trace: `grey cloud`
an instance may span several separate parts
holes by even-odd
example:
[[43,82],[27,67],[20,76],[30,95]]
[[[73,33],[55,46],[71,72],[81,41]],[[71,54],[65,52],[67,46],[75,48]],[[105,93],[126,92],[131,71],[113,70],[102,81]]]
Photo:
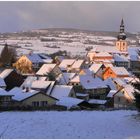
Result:
[[107,30],[118,31],[119,26],[121,18],[124,17],[126,28],[129,31],[139,31],[140,27],[140,21],[139,17],[140,9],[140,2],[104,2],[106,1],[100,2],[91,1],[87,2],[85,1],[79,2],[67,1],[63,2],[59,1],[55,2],[48,2],[50,1],[44,2],[33,2],[29,2],[23,1],[25,2],[0,2],[0,20],[1,18],[0,27],[0,32],[13,31],[25,30],[37,28],[59,27],[74,28],[86,29],[95,30]]

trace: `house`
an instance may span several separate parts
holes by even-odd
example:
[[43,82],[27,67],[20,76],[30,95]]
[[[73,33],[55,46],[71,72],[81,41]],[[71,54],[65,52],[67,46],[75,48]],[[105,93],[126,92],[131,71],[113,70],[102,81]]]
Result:
[[78,72],[82,69],[80,68],[84,68],[85,61],[84,60],[76,59],[66,59],[62,60],[62,61],[59,66],[62,72],[72,72],[73,73]]
[[113,78],[109,78],[104,80],[105,85],[107,85],[108,86],[110,90],[117,90],[116,84],[114,83]]
[[139,74],[140,70],[139,72],[140,66],[140,57],[137,55],[132,55],[128,56],[130,57],[130,68],[132,72],[133,70],[133,73],[137,73],[138,72]]
[[72,64],[71,69],[70,71],[73,72],[79,72],[81,69],[82,68],[84,67],[84,60],[78,60],[80,59],[77,60]]
[[102,77],[102,75],[105,69],[106,68],[104,64],[98,64],[94,63],[94,65],[93,63],[89,69],[91,72],[92,70],[92,72],[95,76],[103,78]]
[[125,86],[126,85],[126,81],[125,83],[124,79],[118,78],[113,78],[113,81],[116,87],[116,89],[120,89],[120,88]]
[[139,71],[140,67],[140,62],[139,49],[140,51],[139,47],[131,47],[129,48],[128,49],[128,54],[130,55],[128,55],[130,63],[130,68],[133,73],[138,76],[140,75],[140,69]]
[[5,89],[6,89],[6,84],[3,78],[0,78],[0,88]]
[[[106,48],[105,50],[100,50],[98,51],[99,48],[101,48],[102,49],[104,47],[108,48],[106,46],[102,46],[102,47],[98,47],[98,48],[94,47],[92,51],[87,54],[88,59],[89,57],[90,62],[101,63],[103,64],[104,63],[110,64],[114,62],[113,60],[113,56],[112,53],[111,53],[107,51],[106,52]],[[110,49],[111,51],[113,47],[111,47]]]
[[40,69],[36,72],[36,75],[41,76],[46,76],[50,73],[52,73],[56,75],[54,76],[58,76],[61,72],[60,68],[55,64],[43,64]]
[[59,66],[59,68],[60,68],[62,72],[69,72],[67,71],[71,70],[71,66],[74,64],[75,60],[76,59],[66,59],[62,60],[62,61]]
[[92,51],[89,51],[86,56],[88,59],[89,57],[89,61],[92,62],[93,60],[94,55],[95,57],[96,52]]
[[9,90],[15,87],[15,86],[20,87],[21,85],[24,81],[24,80],[23,76],[18,73],[13,69],[6,69],[0,73],[0,78],[4,79],[4,81],[6,85],[6,90]]
[[110,53],[106,52],[99,52],[94,55],[96,56],[93,56],[92,60],[95,62],[104,62],[104,60],[108,60],[112,61],[113,59],[113,57]]
[[117,67],[125,67],[127,70],[130,66],[130,64],[128,58],[123,55],[115,54],[114,55],[114,62]]
[[130,74],[129,73],[124,67],[107,67],[104,72],[102,77],[104,80],[110,77],[113,78],[122,78],[129,77]]
[[133,106],[135,101],[134,92],[135,90],[133,86],[131,85],[125,85],[125,87],[123,87],[114,94],[114,107],[116,108],[125,107],[129,107]]
[[84,92],[89,94],[90,98],[99,99],[105,99],[107,91],[108,91],[108,88],[104,82],[104,80],[103,82],[100,78],[96,77],[96,78],[89,75],[81,75],[80,78],[80,82],[83,88],[83,90]]
[[48,78],[47,77],[43,77],[33,76],[27,76],[27,77],[24,81],[20,87],[22,88],[26,88],[26,87],[30,88],[33,82],[34,81],[39,80],[40,82],[40,80],[44,81]]
[[50,94],[48,94],[55,98],[61,100],[61,98],[66,97],[74,97],[75,99],[76,96],[74,91],[73,86],[61,85],[55,85]]
[[23,88],[16,87],[14,88],[8,92],[10,94],[15,96],[12,96],[12,100],[16,101],[15,102],[14,106],[15,104],[15,106],[28,107],[28,106],[33,107],[44,107],[48,106],[55,105],[57,101],[57,99],[46,94],[39,91],[34,90],[30,90],[28,91],[21,89]]
[[77,74],[75,73],[70,73],[64,72],[60,74],[57,78],[57,80],[58,84],[62,85],[66,85],[69,84],[70,80]]
[[80,77],[79,79],[80,76],[79,75],[75,75],[71,80],[70,78],[69,85],[78,86],[80,85]]
[[42,59],[39,55],[40,54],[34,53],[31,51],[30,53],[25,56],[32,62],[34,68],[38,68],[40,66],[44,63]]
[[79,75],[93,75],[94,74],[93,71],[92,71],[88,68],[84,69],[81,69],[79,73]]
[[83,100],[75,98],[69,97],[64,97],[60,99],[56,104],[58,105],[65,106],[69,109],[73,107],[78,107],[79,106],[80,108],[81,104],[82,102],[83,104]]
[[40,80],[37,80],[33,81],[31,85],[31,89],[32,89],[44,92],[46,93],[47,89],[48,89],[52,82],[55,82],[53,81],[46,81]]
[[12,102],[12,97],[13,95],[8,93],[8,92],[1,88],[0,89],[0,108],[8,107],[11,106]]
[[90,104],[95,108],[98,107],[105,107],[107,102],[107,100],[103,100],[95,99],[91,99],[87,102]]
[[[46,55],[47,54],[40,53],[38,54],[41,59],[42,59],[44,65],[45,64],[49,64],[53,63],[53,59],[50,59],[52,58]],[[42,62],[41,61],[41,63],[42,63]]]

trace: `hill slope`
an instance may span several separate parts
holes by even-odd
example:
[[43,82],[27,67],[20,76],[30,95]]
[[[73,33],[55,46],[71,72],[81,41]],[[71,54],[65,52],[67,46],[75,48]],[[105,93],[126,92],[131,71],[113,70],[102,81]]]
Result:
[[110,139],[117,138],[121,139],[122,138],[140,138],[140,118],[138,121],[136,118],[137,112],[135,111],[92,111],[86,112],[88,111],[70,112],[54,112],[56,111],[49,112],[46,111],[42,112],[6,112],[0,113],[1,118],[0,125],[0,134],[4,131],[2,138],[7,138],[7,139],[11,138],[18,139],[22,138],[26,139],[31,138],[52,138],[50,139],[57,138],[61,138],[59,139],[66,138],[64,139],[71,138],[90,138],[94,139],[101,138],[106,138]]

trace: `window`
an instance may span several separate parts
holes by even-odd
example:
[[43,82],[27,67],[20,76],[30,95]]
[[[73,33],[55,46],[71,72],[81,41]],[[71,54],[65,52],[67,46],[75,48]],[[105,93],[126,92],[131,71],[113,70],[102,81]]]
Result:
[[119,96],[118,98],[118,102],[122,101],[121,100]]
[[112,74],[112,72],[109,73]]
[[37,101],[33,102],[32,101],[32,105],[35,107],[38,107],[39,106],[39,102]]
[[46,101],[41,101],[41,106],[44,106],[42,107],[47,106],[48,102]]

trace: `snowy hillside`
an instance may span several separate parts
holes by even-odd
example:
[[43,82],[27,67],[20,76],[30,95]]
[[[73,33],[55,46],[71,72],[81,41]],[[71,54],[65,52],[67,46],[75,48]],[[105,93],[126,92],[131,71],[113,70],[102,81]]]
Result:
[[[9,44],[17,47],[17,53],[18,55],[27,54],[31,51],[33,51],[39,53],[43,53],[50,54],[61,50],[62,51],[66,51],[72,55],[79,55],[83,56],[87,53],[86,49],[90,47],[91,48],[95,47],[96,46],[100,47],[101,46],[110,46],[114,47],[115,46],[115,42],[117,38],[118,33],[108,32],[93,32],[95,31],[89,32],[78,30],[57,30],[53,29],[55,30],[35,30],[27,32],[11,33],[5,35],[5,34],[0,36],[0,45],[4,44],[5,41]],[[137,40],[135,35],[129,33],[127,38],[129,45],[134,45],[134,46],[138,45],[137,42],[139,40]]]
[[100,138],[140,138],[140,117],[135,117],[138,116],[136,111],[92,111],[86,112],[88,111],[72,112],[57,112],[53,111],[51,112],[6,112],[0,113],[0,134],[4,134],[0,137],[3,138],[8,138],[6,139],[12,138],[16,139],[17,138],[27,138],[25,139],[32,138],[66,138]]

